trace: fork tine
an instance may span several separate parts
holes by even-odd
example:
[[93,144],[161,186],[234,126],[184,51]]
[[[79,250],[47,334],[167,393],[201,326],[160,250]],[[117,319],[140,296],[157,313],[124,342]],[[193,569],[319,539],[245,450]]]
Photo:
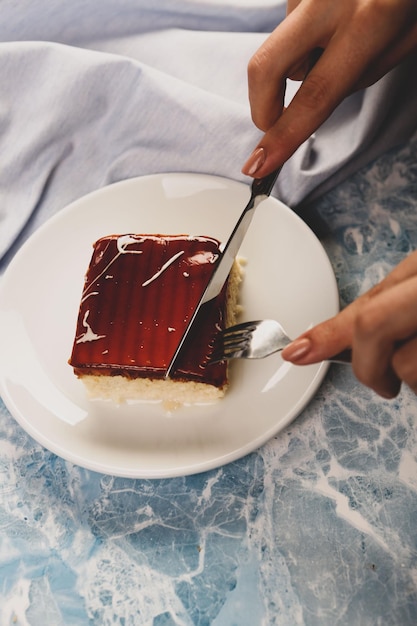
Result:
[[214,340],[214,348],[219,351],[221,350],[231,352],[245,348],[251,340],[251,335],[253,328],[240,328],[233,327],[233,329],[229,331],[227,329],[219,333]]
[[248,346],[250,342],[251,334],[256,327],[254,323],[248,323],[246,322],[220,331],[215,337],[213,345],[213,351],[209,359],[209,363],[215,363],[230,358],[235,358],[241,355]]
[[246,336],[252,332],[256,329],[256,322],[243,322],[243,323],[227,328],[222,331],[220,331],[216,337],[222,338],[224,340],[229,338],[236,337]]
[[217,358],[221,355],[226,355],[226,356],[245,349],[246,346],[247,348],[248,342],[244,342],[240,341],[235,343],[227,344],[222,343],[215,345],[210,359],[214,357]]
[[228,334],[226,333],[219,333],[216,337],[214,341],[214,347],[216,348],[232,350],[235,346],[237,348],[250,340],[250,333],[237,332]]
[[240,346],[232,349],[225,348],[213,351],[208,360],[208,364],[213,364],[224,360],[232,358],[236,358],[241,355],[244,351],[244,347]]
[[247,343],[250,339],[250,336],[246,335],[239,335],[239,336],[223,338],[219,343],[224,349],[231,349],[234,347],[238,347],[243,344]]

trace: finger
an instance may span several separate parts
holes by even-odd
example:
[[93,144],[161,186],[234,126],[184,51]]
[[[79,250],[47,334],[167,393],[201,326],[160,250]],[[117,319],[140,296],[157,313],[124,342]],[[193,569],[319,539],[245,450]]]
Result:
[[326,26],[322,20],[313,21],[308,2],[297,7],[273,32],[253,56],[248,65],[248,77],[249,99],[253,121],[258,128],[265,131],[275,123],[282,111],[286,79],[299,70],[306,63],[309,53],[317,47],[322,39]]
[[273,54],[270,48],[270,43],[268,39],[262,47],[250,61],[248,67],[248,81],[249,97],[252,119],[255,125],[262,131],[267,131],[275,122],[281,114],[283,107],[285,94],[286,78],[278,75],[276,67],[272,64]]
[[[288,78],[295,81],[300,81],[304,80],[304,79],[315,63],[316,59],[311,59],[308,54],[299,64],[293,67],[293,69],[288,72]],[[298,7],[298,5],[304,0],[287,0],[287,16]]]
[[406,257],[378,284],[373,287],[366,295],[369,297],[392,286],[396,285],[417,274],[417,250],[412,252]]
[[[383,53],[387,40],[391,41],[393,36],[386,23],[379,18],[375,28],[369,23],[370,17],[362,14],[353,15],[348,25],[340,26],[335,30],[330,40],[326,44],[327,23],[322,30],[313,32],[313,39],[309,38],[310,51],[312,40],[316,47],[325,45],[326,49],[318,62],[303,83],[284,113],[276,117],[276,121],[266,133],[257,148],[263,148],[263,158],[254,171],[253,160],[249,159],[242,169],[244,173],[257,177],[263,177],[284,163],[307,138],[324,122],[343,99],[354,91],[364,72],[373,60]],[[264,126],[272,120],[272,92],[264,102],[256,102],[256,93],[254,105]],[[296,26],[303,20],[298,18],[298,13],[305,19],[306,11],[301,11],[301,4],[287,19],[297,14]],[[299,63],[308,51],[301,45],[301,56],[292,60]],[[275,36],[281,36],[278,28]],[[299,32],[294,27],[292,33]],[[287,70],[289,66],[287,57],[286,62]],[[276,108],[273,115],[277,116]],[[269,110],[270,117],[266,116]],[[276,43],[275,48],[280,46]]]
[[302,0],[287,0],[287,15],[288,15],[299,5]]
[[329,358],[341,351],[352,346],[355,320],[364,306],[370,301],[372,301],[385,291],[417,275],[417,251],[412,253],[407,257],[383,280],[348,306],[336,316],[317,325],[304,333],[283,350],[282,355],[284,359],[300,365],[315,363]]
[[302,334],[290,344],[282,351],[282,355],[283,359],[298,365],[305,365],[323,361],[348,348],[352,345],[354,320],[358,302],[356,302],[350,305],[337,315],[317,325]]
[[[242,169],[243,173],[263,177],[280,166],[293,155],[297,148],[313,134],[330,115],[337,106],[353,89],[360,76],[359,67],[354,73],[354,65],[348,59],[352,56],[348,50],[344,53],[344,59],[339,60],[340,48],[333,53],[332,46],[328,46],[320,59],[304,81],[285,111],[281,114],[282,107],[273,104],[274,94],[270,92],[262,104],[258,102],[258,118],[255,122],[263,131],[275,116],[275,121],[269,129],[259,143],[256,149],[262,148],[264,152],[264,160],[255,172],[249,172],[251,163],[249,159]],[[355,61],[355,67],[359,66],[359,61]]]
[[393,397],[398,393],[400,386],[400,378],[393,365],[393,359],[399,343],[407,341],[417,333],[417,275],[401,283],[381,292],[378,296],[367,300],[355,318],[352,347],[353,357],[352,363],[355,374],[360,381],[384,397]]
[[403,381],[405,383],[417,394],[417,336],[405,342],[400,348],[398,348],[395,352],[392,359],[392,366],[395,373],[399,380]]

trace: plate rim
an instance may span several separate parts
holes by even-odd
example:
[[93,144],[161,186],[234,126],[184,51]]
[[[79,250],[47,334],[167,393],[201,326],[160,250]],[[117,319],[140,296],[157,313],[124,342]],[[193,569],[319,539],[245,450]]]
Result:
[[[94,459],[87,459],[76,451],[70,452],[57,442],[49,439],[21,413],[3,380],[3,375],[0,367],[0,394],[6,407],[15,421],[40,445],[62,458],[88,470],[104,474],[129,478],[158,479],[192,475],[218,468],[235,461],[257,450],[293,422],[314,396],[323,381],[330,364],[324,362],[317,365],[316,371],[310,382],[285,418],[281,420],[262,433],[258,437],[231,451],[216,456],[200,463],[178,465],[175,469],[170,467],[160,469],[139,467],[118,467],[114,464],[104,465]],[[233,179],[215,175],[189,172],[166,172],[133,177],[118,181],[91,191],[69,203],[39,226],[33,234],[24,242],[10,261],[0,280],[0,296],[15,268],[30,246],[35,246],[38,238],[42,236],[45,229],[51,228],[81,204],[106,193],[110,189],[136,184],[148,180],[174,176],[186,179],[193,177],[210,181],[217,180],[240,189],[248,186],[243,182]],[[310,227],[289,207],[276,197],[271,196],[270,200],[278,204],[281,210],[288,212],[301,228],[305,229],[316,241],[328,265],[333,284],[333,296],[335,300],[335,310],[339,310],[339,300],[337,284],[332,265],[322,244]]]

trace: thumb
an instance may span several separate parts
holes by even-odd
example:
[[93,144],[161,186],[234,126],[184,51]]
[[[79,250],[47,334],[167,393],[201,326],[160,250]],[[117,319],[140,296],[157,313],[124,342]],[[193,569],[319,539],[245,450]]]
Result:
[[353,326],[357,304],[357,300],[334,317],[315,326],[301,335],[286,347],[281,353],[284,360],[290,361],[295,364],[305,365],[320,362],[330,358],[346,349],[351,347],[353,332]]

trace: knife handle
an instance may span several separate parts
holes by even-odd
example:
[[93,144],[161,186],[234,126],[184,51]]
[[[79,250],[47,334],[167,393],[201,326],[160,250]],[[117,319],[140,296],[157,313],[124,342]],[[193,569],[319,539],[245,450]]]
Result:
[[275,183],[278,176],[283,166],[281,166],[269,174],[261,178],[254,179],[252,183],[251,192],[252,198],[259,196],[269,196]]

